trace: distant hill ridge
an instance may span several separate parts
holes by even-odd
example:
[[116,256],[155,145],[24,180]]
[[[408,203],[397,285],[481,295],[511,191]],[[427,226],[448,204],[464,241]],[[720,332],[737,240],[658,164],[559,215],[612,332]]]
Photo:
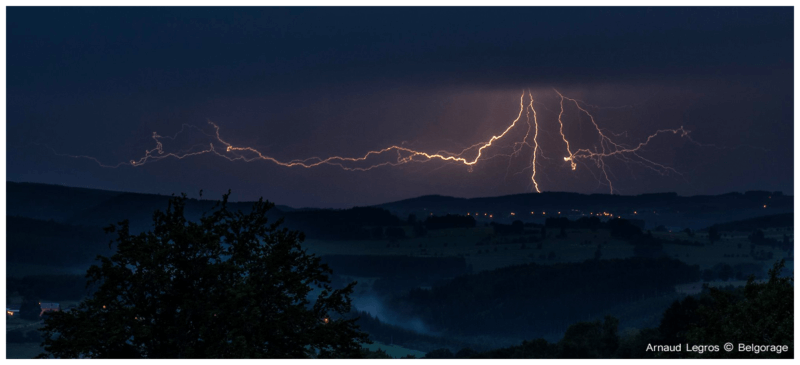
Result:
[[[44,220],[51,220],[62,223],[81,226],[104,226],[126,219],[130,219],[132,229],[137,230],[144,223],[149,223],[156,209],[166,209],[170,195],[123,192],[34,183],[7,182],[7,215]],[[187,216],[198,219],[202,213],[211,209],[220,197],[210,199],[198,199],[190,198],[186,206]],[[249,210],[254,202],[232,202],[228,204],[231,209]],[[276,206],[270,213],[274,215],[294,209],[284,206]]]
[[[680,196],[672,192],[629,196],[602,194],[585,194],[565,192],[528,193],[493,197],[469,198],[429,195],[376,205],[373,207],[387,210],[403,221],[412,213],[422,220],[427,215],[462,214],[478,214],[479,219],[493,215],[493,221],[506,222],[517,219],[533,220],[555,215],[568,216],[575,219],[583,214],[607,212],[625,217],[646,220],[648,227],[659,225],[699,229],[720,223],[747,219],[770,214],[793,213],[793,197],[779,192],[749,191],[744,193],[736,192],[718,195]],[[170,196],[164,195],[123,192],[33,183],[7,182],[7,215],[54,221],[73,225],[102,226],[128,218],[135,230],[148,229],[154,209],[164,209]],[[361,216],[350,209],[343,210],[306,208],[296,209],[285,206],[278,206],[269,213],[274,217],[285,217],[287,226],[296,229],[309,228],[308,219],[314,220],[342,212],[347,216]],[[211,200],[190,199],[187,205],[187,216],[197,218],[212,207],[218,198],[210,196]],[[230,208],[249,210],[253,202],[232,202]]]
[[469,198],[456,198],[437,195],[424,196],[377,205],[402,217],[411,214],[419,215],[469,214],[485,220],[491,215],[491,221],[506,222],[518,219],[525,220],[541,220],[549,216],[566,216],[572,219],[599,213],[607,213],[625,218],[646,220],[648,228],[660,225],[678,228],[702,229],[714,224],[745,219],[771,214],[783,214],[793,212],[793,196],[784,195],[780,192],[750,191],[743,193],[735,192],[717,195],[680,196],[673,192],[635,195],[631,196],[602,194],[585,194],[565,192],[550,192],[521,194],[493,197]]

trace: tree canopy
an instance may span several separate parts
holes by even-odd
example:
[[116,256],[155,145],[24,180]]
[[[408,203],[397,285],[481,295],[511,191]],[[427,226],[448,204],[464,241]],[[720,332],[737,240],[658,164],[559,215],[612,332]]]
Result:
[[360,357],[362,343],[368,341],[367,335],[359,330],[355,319],[343,317],[351,310],[350,298],[355,282],[336,290],[330,284],[331,270],[302,248],[303,234],[280,227],[282,221],[268,222],[265,213],[275,205],[262,199],[255,203],[249,213],[227,210],[228,194],[197,222],[188,221],[183,214],[187,196],[172,197],[165,212],[155,211],[152,231],[131,235],[127,220],[105,228],[108,233],[116,233],[116,252],[110,257],[98,256],[99,265],[93,265],[87,272],[88,283],[97,285],[97,291],[71,311],[54,313],[46,320],[43,328],[45,355],[61,358],[255,358]]
[[752,352],[719,352],[720,357],[754,357],[758,358],[773,357],[793,358],[793,331],[794,297],[793,276],[780,276],[785,264],[785,260],[779,260],[769,272],[768,281],[757,283],[752,275],[743,289],[733,292],[708,287],[710,298],[705,302],[701,302],[696,311],[697,322],[686,331],[686,339],[697,343],[723,343],[727,342],[777,346],[788,345],[789,351],[779,354],[770,352],[757,354]]

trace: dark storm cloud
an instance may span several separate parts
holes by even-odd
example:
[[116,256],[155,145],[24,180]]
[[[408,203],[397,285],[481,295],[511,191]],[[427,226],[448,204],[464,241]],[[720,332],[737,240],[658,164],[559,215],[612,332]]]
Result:
[[449,83],[514,86],[536,83],[580,83],[667,80],[673,77],[711,77],[734,73],[738,76],[760,75],[792,67],[792,11],[788,8],[71,8],[11,8],[9,14],[8,66],[16,71],[8,75],[11,88],[49,86],[67,90],[100,93],[139,89],[157,93],[226,94],[289,88],[304,89],[328,83],[373,83],[376,79],[388,82]]
[[[233,188],[248,200],[261,195],[292,205],[340,206],[373,203],[431,193],[477,196],[525,191],[525,181],[515,185],[456,167],[387,169],[357,176],[330,168],[313,171],[288,170],[265,164],[243,166],[207,157],[179,163],[166,161],[139,169],[103,170],[84,161],[65,160],[31,147],[31,142],[45,143],[60,151],[97,156],[109,162],[128,161],[152,146],[151,132],[175,133],[182,123],[203,124],[208,118],[220,123],[228,136],[239,143],[257,145],[286,158],[333,153],[354,154],[402,141],[415,141],[428,146],[470,144],[494,132],[515,116],[520,89],[532,88],[546,99],[551,86],[602,105],[642,104],[642,113],[608,117],[622,129],[645,131],[688,125],[697,139],[730,148],[686,156],[691,146],[669,157],[693,174],[689,185],[661,179],[632,183],[628,193],[669,190],[692,194],[751,189],[791,190],[793,23],[792,8],[9,8],[7,13],[8,175],[10,179],[162,193]],[[582,184],[550,184],[580,192],[599,191]]]

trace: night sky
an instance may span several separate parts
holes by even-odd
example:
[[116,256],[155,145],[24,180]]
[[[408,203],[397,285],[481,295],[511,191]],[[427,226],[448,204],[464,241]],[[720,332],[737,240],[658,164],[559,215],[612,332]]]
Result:
[[[374,204],[431,194],[473,197],[531,192],[530,148],[513,158],[499,156],[472,166],[438,161],[379,167],[363,173],[326,165],[313,168],[281,167],[267,161],[234,162],[209,154],[177,160],[168,158],[136,167],[103,168],[93,161],[63,155],[89,155],[108,165],[140,158],[155,145],[151,134],[174,135],[185,123],[208,129],[208,120],[219,125],[222,138],[236,146],[249,146],[280,160],[337,155],[352,157],[399,143],[424,151],[457,151],[501,133],[519,114],[520,94],[531,90],[542,131],[537,178],[542,191],[609,193],[596,166],[581,164],[574,172],[563,158],[567,151],[558,133],[559,93],[586,102],[599,125],[615,139],[633,145],[659,129],[687,128],[694,143],[674,135],[657,138],[640,155],[679,171],[664,176],[640,164],[610,158],[606,167],[618,195],[673,191],[683,195],[719,194],[733,191],[762,190],[793,192],[793,8],[145,8],[12,8],[7,8],[7,180],[162,194],[203,192],[208,199],[231,189],[235,200],[265,199],[296,207],[345,207]],[[592,123],[573,108],[565,110],[565,131],[577,148],[593,148]],[[170,152],[203,143],[204,135],[197,133],[163,146]],[[510,154],[508,143],[488,152]]]

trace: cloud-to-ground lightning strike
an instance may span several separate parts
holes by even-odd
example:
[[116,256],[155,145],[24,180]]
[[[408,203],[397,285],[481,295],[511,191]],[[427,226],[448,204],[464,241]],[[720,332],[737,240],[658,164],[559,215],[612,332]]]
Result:
[[537,153],[539,149],[538,142],[538,135],[539,129],[536,112],[533,106],[534,100],[529,90],[530,101],[529,108],[533,113],[533,117],[535,129],[533,140],[534,144],[533,150],[532,165],[532,174],[531,179],[534,185],[535,190],[540,194],[541,191],[536,180],[536,159]]
[[[487,141],[476,143],[456,153],[440,150],[433,154],[403,146],[393,145],[382,149],[369,151],[358,157],[333,156],[329,157],[313,157],[283,161],[265,154],[255,148],[246,146],[240,147],[226,141],[220,136],[220,127],[211,121],[207,122],[214,128],[214,133],[209,133],[198,127],[184,124],[179,132],[172,136],[162,136],[154,132],[152,137],[156,144],[154,148],[147,150],[141,158],[110,165],[104,164],[97,158],[84,155],[59,155],[92,160],[102,167],[117,168],[126,165],[137,167],[166,158],[180,159],[211,153],[231,161],[253,162],[259,160],[265,160],[281,166],[311,168],[323,165],[334,165],[348,171],[365,171],[384,166],[396,166],[412,162],[425,162],[433,160],[462,164],[471,168],[479,162],[502,156],[512,158],[519,155],[525,145],[532,150],[530,161],[532,187],[537,192],[541,192],[537,176],[537,155],[543,154],[539,140],[540,124],[534,104],[532,93],[528,91],[529,103],[525,103],[525,90],[520,97],[520,109],[515,119],[499,134],[491,136]],[[592,114],[580,105],[583,101],[567,97],[555,90],[560,99],[560,109],[557,114],[558,130],[567,152],[563,159],[570,164],[571,170],[575,171],[580,160],[590,161],[600,170],[605,181],[600,183],[608,186],[611,194],[615,193],[607,167],[606,158],[613,157],[628,163],[638,163],[662,175],[671,172],[678,173],[675,169],[653,161],[642,156],[640,152],[658,135],[672,133],[695,143],[689,136],[689,132],[683,128],[658,130],[634,146],[629,146],[613,141],[600,127]],[[578,110],[589,118],[597,134],[598,142],[590,148],[579,148],[573,151],[569,139],[564,130],[565,101],[573,103]],[[197,144],[187,149],[170,152],[164,150],[164,140],[176,140],[178,136],[190,129],[197,130],[211,140],[205,144]],[[490,154],[490,150],[496,146],[496,142],[508,137],[519,123],[524,111],[528,128],[521,140],[517,140],[511,144],[512,154],[503,154],[496,151]],[[396,158],[385,161],[369,161],[380,156],[392,152],[396,153]],[[626,131],[619,134],[610,133],[613,137],[627,136]]]

